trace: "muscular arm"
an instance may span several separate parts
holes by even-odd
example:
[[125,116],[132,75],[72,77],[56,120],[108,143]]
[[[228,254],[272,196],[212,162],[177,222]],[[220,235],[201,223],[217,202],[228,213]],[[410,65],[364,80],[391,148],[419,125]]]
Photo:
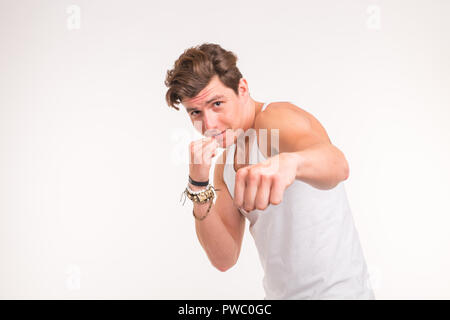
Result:
[[331,142],[324,128],[315,117],[298,107],[290,103],[284,103],[275,104],[258,115],[255,124],[257,129],[262,128],[268,129],[270,138],[270,130],[275,129],[279,129],[279,143],[278,152],[292,158],[296,163],[296,178],[309,184],[319,189],[329,189],[333,188],[340,182],[347,179],[349,175],[349,168],[348,163],[343,153],[336,147]]
[[319,189],[333,189],[338,183],[347,179],[349,175],[349,171],[348,164],[342,152],[330,143],[319,143],[300,151],[295,151],[290,153],[297,161],[296,179],[303,181]]

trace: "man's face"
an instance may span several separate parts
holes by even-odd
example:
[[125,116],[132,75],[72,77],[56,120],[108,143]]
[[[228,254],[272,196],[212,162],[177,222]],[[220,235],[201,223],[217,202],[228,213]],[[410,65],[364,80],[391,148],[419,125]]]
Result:
[[[227,87],[221,82],[217,76],[214,76],[210,82],[196,97],[183,100],[183,104],[196,130],[206,137],[214,136],[223,149],[235,143],[235,130],[239,128],[240,122],[240,111],[242,108],[244,98],[241,94],[237,96],[233,90]],[[239,91],[241,93],[241,85],[246,86],[245,80],[241,79]],[[243,92],[246,92],[246,88],[243,88]]]

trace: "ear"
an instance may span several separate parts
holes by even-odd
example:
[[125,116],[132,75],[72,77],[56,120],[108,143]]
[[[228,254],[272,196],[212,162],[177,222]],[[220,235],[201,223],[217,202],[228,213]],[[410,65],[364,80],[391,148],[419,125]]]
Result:
[[249,95],[248,85],[246,79],[242,77],[239,82],[238,91],[240,96],[244,97]]

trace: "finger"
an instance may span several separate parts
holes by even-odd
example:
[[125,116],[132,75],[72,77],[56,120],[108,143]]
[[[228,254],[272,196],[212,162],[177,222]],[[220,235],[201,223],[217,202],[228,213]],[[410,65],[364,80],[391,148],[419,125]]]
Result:
[[243,206],[246,211],[250,211],[254,210],[255,206],[255,199],[260,180],[260,174],[257,168],[254,167],[250,169],[249,168],[248,173],[246,179],[246,185],[244,195],[244,202]]
[[[206,142],[201,143],[203,144],[198,144],[194,145],[191,154],[191,163],[200,164],[202,164],[206,159],[210,159],[211,157],[215,156],[217,147],[215,142],[214,141],[208,142],[210,141]],[[193,158],[194,161],[192,161]]]
[[203,144],[203,139],[201,140],[192,141],[190,144],[190,163],[192,163],[197,164],[201,162],[201,152]]
[[277,205],[282,202],[284,189],[280,178],[276,177],[274,179],[273,177],[272,184],[270,194],[270,203],[276,205]]
[[201,144],[197,144],[193,146],[191,152],[191,163],[197,164],[201,164],[202,163],[203,151],[203,145]]
[[208,151],[210,147],[211,148],[214,150],[218,148],[219,146],[219,144],[216,139],[212,138],[208,139],[208,140],[204,142],[204,148],[208,148]]
[[244,199],[245,183],[246,178],[247,174],[247,167],[245,167],[240,169],[236,172],[235,179],[234,201],[235,206],[239,208],[243,206]]
[[210,164],[212,158],[216,155],[217,145],[215,144],[208,144],[203,150],[203,161],[207,163],[208,164]]
[[202,138],[198,140],[193,141],[190,143],[194,146],[192,147],[202,146],[206,144],[211,141],[211,138],[207,137],[206,138]]
[[191,142],[191,148],[192,150],[205,147],[206,146],[214,142],[214,139],[213,139],[209,137],[208,138],[204,138]]
[[258,189],[255,200],[255,205],[256,209],[261,210],[263,210],[267,208],[269,204],[270,196],[271,184],[272,184],[271,180],[272,180],[270,176],[264,175],[262,175],[260,179],[260,183]]

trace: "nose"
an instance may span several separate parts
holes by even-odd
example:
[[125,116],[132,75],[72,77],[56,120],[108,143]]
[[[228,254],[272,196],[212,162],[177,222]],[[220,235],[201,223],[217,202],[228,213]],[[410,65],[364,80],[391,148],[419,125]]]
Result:
[[218,123],[217,115],[212,112],[209,112],[209,114],[206,110],[203,117],[203,131],[205,136],[211,136],[217,134],[221,130],[217,127]]

